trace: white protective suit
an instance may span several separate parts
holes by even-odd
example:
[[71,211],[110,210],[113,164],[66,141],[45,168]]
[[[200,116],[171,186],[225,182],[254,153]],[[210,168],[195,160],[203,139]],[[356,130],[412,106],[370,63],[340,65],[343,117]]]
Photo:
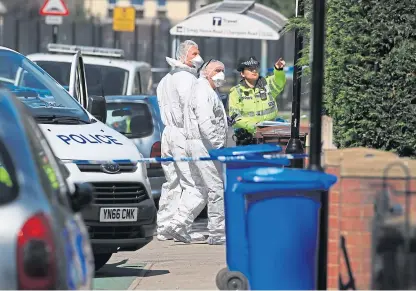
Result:
[[[161,151],[162,157],[182,157],[186,156],[184,128],[183,111],[186,101],[193,97],[196,83],[196,69],[189,67],[180,61],[169,58],[166,58],[167,62],[172,66],[173,70],[164,77],[160,82],[157,88],[157,96],[162,118],[165,128],[162,134]],[[194,220],[204,207],[201,203],[203,199],[203,194],[197,188],[191,174],[189,164],[184,162],[176,163],[161,163],[164,171],[167,182],[163,183],[157,219],[158,225],[158,238],[172,239],[171,233],[168,234],[162,230],[172,223],[175,234],[180,233],[189,237],[188,232]],[[178,211],[179,199],[185,204],[182,207],[183,211]],[[197,235],[192,238],[198,240],[205,238],[201,235]]]
[[[190,101],[185,109],[185,119],[186,143],[188,155],[194,157],[209,156],[208,151],[212,149],[218,149],[226,146],[228,126],[226,114],[224,107],[216,91],[211,86],[208,80],[209,76],[203,76],[207,69],[203,68],[201,72],[202,77],[198,79],[195,89],[195,96]],[[210,235],[208,239],[208,243],[213,244],[225,243],[224,197],[224,190],[222,176],[222,166],[219,162],[206,161],[202,162],[190,162],[192,176],[200,189],[204,189],[203,193],[208,203],[208,226]],[[215,61],[220,67],[224,67],[221,62]],[[211,67],[217,65],[212,63]]]

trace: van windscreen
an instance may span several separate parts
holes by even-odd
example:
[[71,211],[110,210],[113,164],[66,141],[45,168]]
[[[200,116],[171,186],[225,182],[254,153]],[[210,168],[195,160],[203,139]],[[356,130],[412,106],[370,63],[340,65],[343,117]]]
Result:
[[[108,66],[85,64],[85,72],[87,83],[88,95],[101,96],[103,91],[105,96],[118,95],[125,95],[127,90],[128,75],[128,71],[120,68]],[[44,61],[34,61],[47,72],[63,86],[69,86],[71,64],[66,62]]]

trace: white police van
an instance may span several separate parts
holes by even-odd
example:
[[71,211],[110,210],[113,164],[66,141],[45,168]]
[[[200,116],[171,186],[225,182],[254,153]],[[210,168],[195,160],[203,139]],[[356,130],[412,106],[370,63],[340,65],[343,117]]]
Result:
[[151,241],[156,227],[156,211],[146,170],[146,166],[136,162],[142,156],[132,142],[123,135],[105,125],[107,111],[105,98],[100,96],[88,96],[82,52],[77,52],[72,58],[69,87],[69,92],[41,68],[24,56],[7,48],[0,47],[0,83],[14,93],[27,107],[41,128],[66,174],[69,184],[87,182],[94,186],[93,203],[87,208],[82,213],[89,232],[94,254],[96,269],[102,267],[110,258],[113,253],[122,250],[134,251],[143,247]]
[[82,46],[59,44],[47,44],[48,53],[37,53],[26,56],[41,67],[63,86],[69,86],[70,72],[73,55],[78,51],[82,51],[86,77],[87,87],[90,95],[104,96],[129,95],[142,95],[151,94],[153,89],[152,73],[150,64],[145,62],[129,60],[124,59],[124,51],[120,49],[103,48],[86,46]]

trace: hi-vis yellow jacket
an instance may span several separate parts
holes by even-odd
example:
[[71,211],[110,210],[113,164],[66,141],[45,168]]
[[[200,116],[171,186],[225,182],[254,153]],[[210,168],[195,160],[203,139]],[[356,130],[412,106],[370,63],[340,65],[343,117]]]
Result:
[[10,188],[13,187],[13,184],[10,176],[6,169],[0,165],[0,183],[1,183]]
[[250,88],[243,79],[238,85],[231,88],[229,98],[229,115],[231,116],[237,113],[236,123],[232,126],[235,128],[243,128],[251,133],[255,133],[256,123],[264,121],[271,121],[276,119],[278,111],[277,104],[277,97],[284,89],[286,82],[285,71],[274,68],[274,74],[265,78],[261,77],[258,80],[254,88]]

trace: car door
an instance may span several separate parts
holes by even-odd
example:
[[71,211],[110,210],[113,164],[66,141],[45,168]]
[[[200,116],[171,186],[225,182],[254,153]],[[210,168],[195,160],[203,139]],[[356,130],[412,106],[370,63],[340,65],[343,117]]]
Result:
[[69,88],[69,92],[86,110],[88,107],[88,96],[85,69],[84,63],[81,51],[78,51],[74,56],[71,64],[70,77]]
[[30,145],[35,157],[35,162],[39,170],[42,185],[52,210],[54,218],[54,228],[59,230],[59,238],[61,254],[64,259],[60,262],[62,269],[66,270],[66,274],[61,274],[61,278],[65,278],[62,288],[77,289],[91,289],[94,269],[92,252],[88,233],[84,224],[80,213],[74,213],[70,206],[69,198],[70,192],[65,178],[61,171],[57,161],[45,137],[35,122],[30,118],[26,118],[25,124]]
[[142,83],[141,76],[139,71],[136,71],[135,73],[133,86],[132,95],[141,95],[143,91],[142,88]]

